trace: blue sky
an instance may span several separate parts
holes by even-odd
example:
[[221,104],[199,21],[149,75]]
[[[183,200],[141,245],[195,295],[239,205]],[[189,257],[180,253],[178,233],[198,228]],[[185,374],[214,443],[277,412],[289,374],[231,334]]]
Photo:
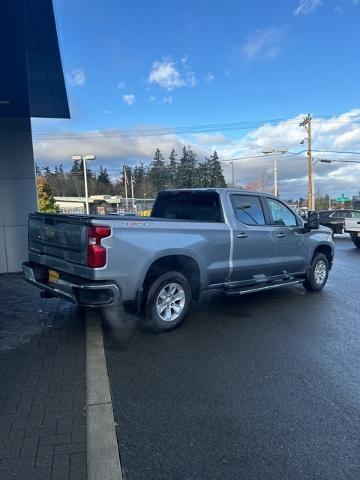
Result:
[[[308,112],[318,115],[343,115],[359,107],[360,56],[357,51],[360,41],[360,0],[283,0],[272,2],[263,0],[210,2],[201,0],[121,2],[117,0],[54,0],[63,63],[72,117],[70,121],[34,121],[34,133],[63,130],[80,131],[198,125],[284,118],[291,119]],[[211,137],[173,137],[136,140],[118,154],[108,146],[99,150],[106,165],[148,157],[152,147],[165,143],[164,149],[179,145],[184,141],[195,144],[199,151],[206,151],[214,147],[223,152],[223,156],[254,152],[254,145],[248,146],[249,134],[261,148],[261,141],[256,132],[224,132],[220,130]],[[35,151],[41,160],[59,160],[50,158],[50,148],[41,149],[35,142]],[[291,141],[286,136],[290,149],[299,144],[293,131]],[[360,137],[354,136],[346,147],[360,145]],[[281,132],[274,130],[273,142],[282,143]],[[336,132],[328,145],[323,138],[321,144],[330,148],[338,138]],[[350,122],[347,127],[351,132],[357,129],[357,125]],[[255,174],[247,172],[249,178]]]

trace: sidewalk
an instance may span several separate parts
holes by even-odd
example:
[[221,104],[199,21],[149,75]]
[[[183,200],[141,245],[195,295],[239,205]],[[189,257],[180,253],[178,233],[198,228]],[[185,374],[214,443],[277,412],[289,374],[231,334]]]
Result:
[[86,478],[86,429],[85,400],[86,390],[85,327],[81,311],[74,306],[58,299],[41,299],[36,288],[26,284],[19,275],[0,275],[0,480],[17,479],[29,480],[38,479],[50,480],[51,479],[82,480]]

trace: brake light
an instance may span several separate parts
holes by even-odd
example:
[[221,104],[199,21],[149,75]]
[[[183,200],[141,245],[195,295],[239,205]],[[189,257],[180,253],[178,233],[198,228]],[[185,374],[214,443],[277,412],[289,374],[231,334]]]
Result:
[[90,226],[88,232],[87,260],[87,265],[92,268],[97,268],[105,266],[106,262],[106,249],[101,244],[101,239],[111,236],[111,230],[109,226]]

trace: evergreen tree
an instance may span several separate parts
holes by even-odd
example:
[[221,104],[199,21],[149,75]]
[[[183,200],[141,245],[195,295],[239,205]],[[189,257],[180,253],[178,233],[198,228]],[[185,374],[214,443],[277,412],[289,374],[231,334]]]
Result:
[[177,187],[177,183],[178,167],[177,155],[174,149],[173,148],[169,156],[168,175],[168,188],[175,188]]
[[58,192],[53,192],[56,193],[56,196],[66,196],[67,194],[67,181],[66,176],[63,169],[63,165],[61,164],[59,164],[58,171],[58,178],[59,176],[58,184],[58,188],[59,188]]
[[142,162],[140,162],[140,165],[135,166],[133,173],[135,196],[137,198],[144,198],[144,196],[148,196],[150,194],[149,193],[146,188],[147,186],[147,173],[145,168]]
[[71,173],[81,173],[83,171],[83,167],[82,160],[74,160],[73,163],[71,170]]
[[148,178],[152,188],[152,194],[157,194],[161,190],[165,189],[167,185],[167,168],[163,156],[158,147],[154,155],[154,159],[150,166],[148,174]]
[[208,159],[205,159],[205,162],[202,162],[198,163],[196,170],[196,176],[195,187],[204,188],[212,186],[210,184]]
[[96,193],[99,194],[104,194],[111,195],[113,191],[113,190],[110,178],[107,169],[100,166],[100,172],[97,178]]
[[38,203],[39,211],[43,213],[59,213],[59,209],[55,202],[55,199],[53,193],[46,180],[44,176],[37,177],[36,183],[37,185]]
[[218,155],[216,151],[215,150],[212,156],[208,159],[207,164],[208,162],[209,178],[210,186],[213,187],[223,188],[227,186],[224,177],[221,164]]
[[177,188],[191,188],[195,186],[196,180],[196,154],[192,150],[189,145],[186,149],[185,145],[182,150],[182,153],[177,171]]

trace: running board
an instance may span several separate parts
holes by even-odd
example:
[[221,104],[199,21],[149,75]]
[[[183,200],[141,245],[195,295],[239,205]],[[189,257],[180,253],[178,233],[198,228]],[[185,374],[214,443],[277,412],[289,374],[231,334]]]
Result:
[[246,287],[242,289],[232,289],[225,291],[225,294],[229,296],[234,295],[242,295],[250,293],[268,290],[291,285],[302,283],[304,282],[304,279],[297,279],[299,280],[285,281],[280,283],[269,285],[260,286],[254,287],[255,286],[250,287]]

